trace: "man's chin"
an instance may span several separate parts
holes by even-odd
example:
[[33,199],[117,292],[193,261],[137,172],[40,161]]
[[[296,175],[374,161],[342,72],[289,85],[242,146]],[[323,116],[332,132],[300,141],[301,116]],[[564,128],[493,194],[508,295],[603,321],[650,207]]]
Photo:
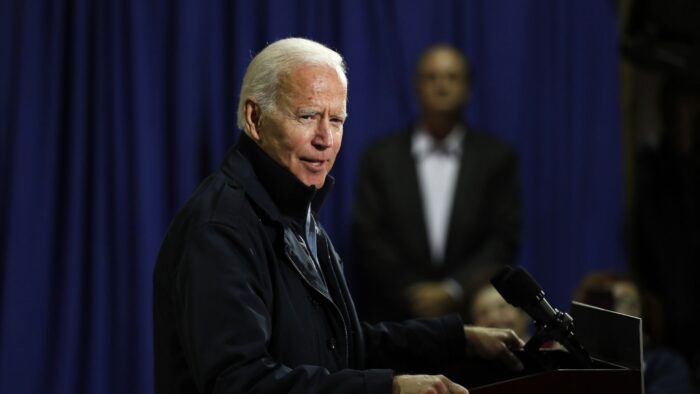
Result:
[[326,176],[324,175],[322,178],[318,176],[308,177],[299,180],[307,186],[313,186],[317,188],[317,189],[321,189],[325,183]]

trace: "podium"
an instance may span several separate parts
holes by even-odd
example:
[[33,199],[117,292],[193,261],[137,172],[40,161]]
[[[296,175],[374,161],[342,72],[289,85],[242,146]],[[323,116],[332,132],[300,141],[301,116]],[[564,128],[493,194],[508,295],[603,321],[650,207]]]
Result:
[[579,370],[554,370],[479,387],[469,390],[473,394],[504,394],[508,393],[531,394],[546,394],[550,393],[573,394],[634,394],[643,393],[641,385],[640,371],[630,370],[601,369]]
[[[523,352],[516,353],[525,366],[525,370],[519,373],[511,372],[496,361],[470,360],[458,365],[451,366],[444,374],[453,380],[468,388],[471,394],[504,394],[508,393],[529,394],[643,394],[642,349],[641,320],[638,318],[579,303],[572,303],[571,314],[574,319],[577,338],[589,353],[593,362],[591,366],[584,369],[578,367],[575,360],[564,349],[543,349],[534,357]],[[548,367],[543,369],[541,361],[547,360]]]

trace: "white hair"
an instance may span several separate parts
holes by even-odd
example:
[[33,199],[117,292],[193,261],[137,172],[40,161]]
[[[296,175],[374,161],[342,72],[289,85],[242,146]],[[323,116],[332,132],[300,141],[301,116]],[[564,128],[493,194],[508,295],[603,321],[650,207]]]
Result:
[[262,114],[268,114],[277,109],[276,104],[279,94],[279,88],[281,76],[290,73],[300,66],[307,65],[321,65],[330,67],[336,71],[343,85],[347,88],[347,81],[345,64],[341,55],[325,46],[312,40],[301,38],[286,38],[270,44],[254,57],[250,63],[243,78],[239,99],[237,114],[237,127],[247,133],[249,132],[245,126],[245,101],[250,97],[254,98],[260,107]]

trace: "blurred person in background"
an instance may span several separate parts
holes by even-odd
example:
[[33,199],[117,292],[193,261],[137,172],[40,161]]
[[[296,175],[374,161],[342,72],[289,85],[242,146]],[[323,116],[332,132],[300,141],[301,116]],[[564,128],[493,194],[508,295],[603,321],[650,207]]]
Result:
[[507,302],[490,282],[484,282],[481,286],[476,288],[473,294],[470,298],[471,302],[467,310],[467,315],[471,323],[478,326],[502,328],[512,329],[519,337],[526,341],[530,338],[530,324],[533,322],[523,310],[512,305]]
[[681,352],[694,365],[696,381],[700,382],[700,338],[696,335],[700,328],[700,315],[689,312],[695,309],[700,296],[700,287],[695,283],[700,276],[700,174],[700,84],[687,79],[666,77],[661,81],[657,104],[660,120],[660,126],[656,133],[655,143],[647,142],[638,147],[636,158],[633,226],[635,271],[644,287],[656,293],[664,307],[664,320],[665,329],[664,342]]
[[404,130],[386,136],[368,146],[361,161],[353,214],[353,236],[357,261],[367,299],[364,313],[369,320],[397,320],[416,317],[432,317],[452,312],[464,312],[467,295],[493,271],[493,267],[514,263],[520,240],[521,226],[521,198],[517,155],[513,148],[493,135],[476,130],[469,126],[461,114],[471,94],[470,65],[465,55],[451,46],[437,45],[424,50],[417,63],[415,80],[420,109],[420,118]]
[[681,354],[659,343],[663,328],[662,312],[657,299],[649,293],[643,292],[635,282],[625,276],[606,271],[592,272],[584,277],[577,287],[574,294],[574,300],[628,315],[642,318],[644,338],[644,362],[643,366],[645,393],[650,394],[693,394],[697,393],[689,366]]

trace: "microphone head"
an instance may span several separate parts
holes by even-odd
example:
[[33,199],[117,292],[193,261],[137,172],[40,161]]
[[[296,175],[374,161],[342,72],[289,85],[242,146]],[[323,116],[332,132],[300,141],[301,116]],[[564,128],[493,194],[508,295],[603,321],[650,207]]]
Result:
[[504,266],[490,281],[507,302],[517,307],[521,307],[538,301],[543,297],[544,293],[541,287],[529,273],[520,267]]

